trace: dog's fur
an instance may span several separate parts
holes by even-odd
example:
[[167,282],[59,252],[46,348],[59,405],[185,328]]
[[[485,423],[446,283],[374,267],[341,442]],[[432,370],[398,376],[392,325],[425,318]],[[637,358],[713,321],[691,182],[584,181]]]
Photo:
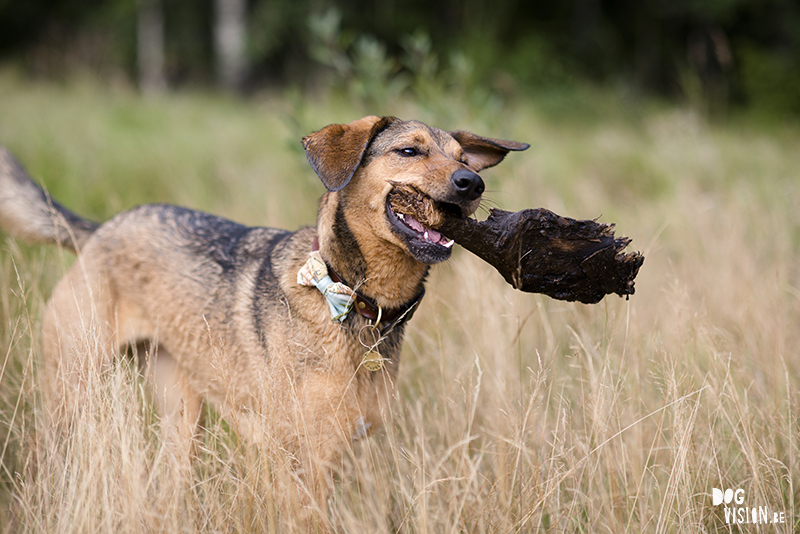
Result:
[[342,323],[332,321],[326,300],[317,288],[298,285],[297,277],[317,236],[321,257],[345,282],[386,311],[404,307],[420,296],[430,265],[448,259],[451,250],[444,236],[436,242],[405,226],[387,205],[387,195],[394,187],[411,187],[429,197],[437,208],[465,217],[477,210],[483,186],[476,172],[500,162],[509,151],[527,149],[525,144],[484,138],[465,132],[445,132],[419,123],[369,116],[345,125],[330,125],[302,140],[310,163],[328,190],[320,201],[317,226],[296,231],[248,227],[205,213],[167,205],[144,205],[118,215],[101,225],[87,221],[66,210],[33,184],[13,157],[0,147],[0,223],[10,233],[28,240],[54,243],[78,251],[78,260],[56,287],[43,315],[43,346],[47,409],[58,417],[69,415],[79,401],[88,352],[83,341],[90,327],[106,349],[98,352],[96,364],[130,346],[146,347],[160,409],[178,435],[193,435],[203,401],[209,402],[255,443],[273,441],[316,468],[328,465],[348,441],[379,425],[396,378],[404,327],[402,322],[387,331],[378,349],[384,359],[383,369],[373,372],[361,365],[365,350],[357,333],[371,322],[353,310]]

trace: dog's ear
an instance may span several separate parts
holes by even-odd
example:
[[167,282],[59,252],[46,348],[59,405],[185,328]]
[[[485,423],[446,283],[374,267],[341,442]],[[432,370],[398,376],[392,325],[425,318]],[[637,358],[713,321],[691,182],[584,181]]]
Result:
[[476,172],[482,169],[496,165],[501,162],[509,151],[522,151],[528,149],[530,145],[518,142],[494,139],[482,137],[465,131],[457,131],[449,133],[463,148],[469,167]]
[[376,135],[397,119],[393,117],[387,117],[368,116],[346,124],[332,124],[303,138],[302,142],[305,149],[307,158],[313,168],[329,191],[338,191],[348,184],[361,162],[367,148]]

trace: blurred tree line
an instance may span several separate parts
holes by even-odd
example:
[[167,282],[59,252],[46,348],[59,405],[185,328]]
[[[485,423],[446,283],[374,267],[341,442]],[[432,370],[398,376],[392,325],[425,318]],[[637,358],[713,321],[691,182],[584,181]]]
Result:
[[437,84],[469,84],[507,93],[566,88],[585,81],[629,85],[648,92],[685,96],[704,106],[750,105],[780,113],[800,114],[800,3],[796,0],[570,0],[543,2],[512,0],[382,0],[378,2],[359,0],[0,0],[0,57],[17,61],[33,75],[62,76],[81,68],[139,82],[143,89],[156,90],[190,84],[219,84],[235,92],[271,86],[298,85],[311,90],[323,83],[339,83],[363,98],[379,100],[413,87],[419,93],[435,90]]

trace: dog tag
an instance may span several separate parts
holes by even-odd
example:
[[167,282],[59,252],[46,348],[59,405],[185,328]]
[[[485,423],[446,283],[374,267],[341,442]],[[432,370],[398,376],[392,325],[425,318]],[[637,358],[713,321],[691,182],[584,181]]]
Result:
[[365,353],[362,361],[362,365],[368,370],[374,372],[381,370],[383,366],[383,359],[380,353],[374,350],[370,350]]
[[[383,366],[383,358],[376,348],[382,343],[380,332],[375,325],[367,325],[360,330],[358,338],[362,346],[367,349],[362,359],[362,364],[368,371],[375,372],[381,370]],[[379,318],[380,316],[380,308],[379,310]],[[367,338],[365,342],[364,336]]]

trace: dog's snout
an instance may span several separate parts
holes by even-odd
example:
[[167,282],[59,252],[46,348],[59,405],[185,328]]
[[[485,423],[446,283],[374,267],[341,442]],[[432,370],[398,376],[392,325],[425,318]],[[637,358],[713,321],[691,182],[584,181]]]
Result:
[[451,177],[451,181],[456,188],[459,195],[469,201],[474,200],[481,196],[485,189],[484,183],[479,175],[466,169],[458,169]]

